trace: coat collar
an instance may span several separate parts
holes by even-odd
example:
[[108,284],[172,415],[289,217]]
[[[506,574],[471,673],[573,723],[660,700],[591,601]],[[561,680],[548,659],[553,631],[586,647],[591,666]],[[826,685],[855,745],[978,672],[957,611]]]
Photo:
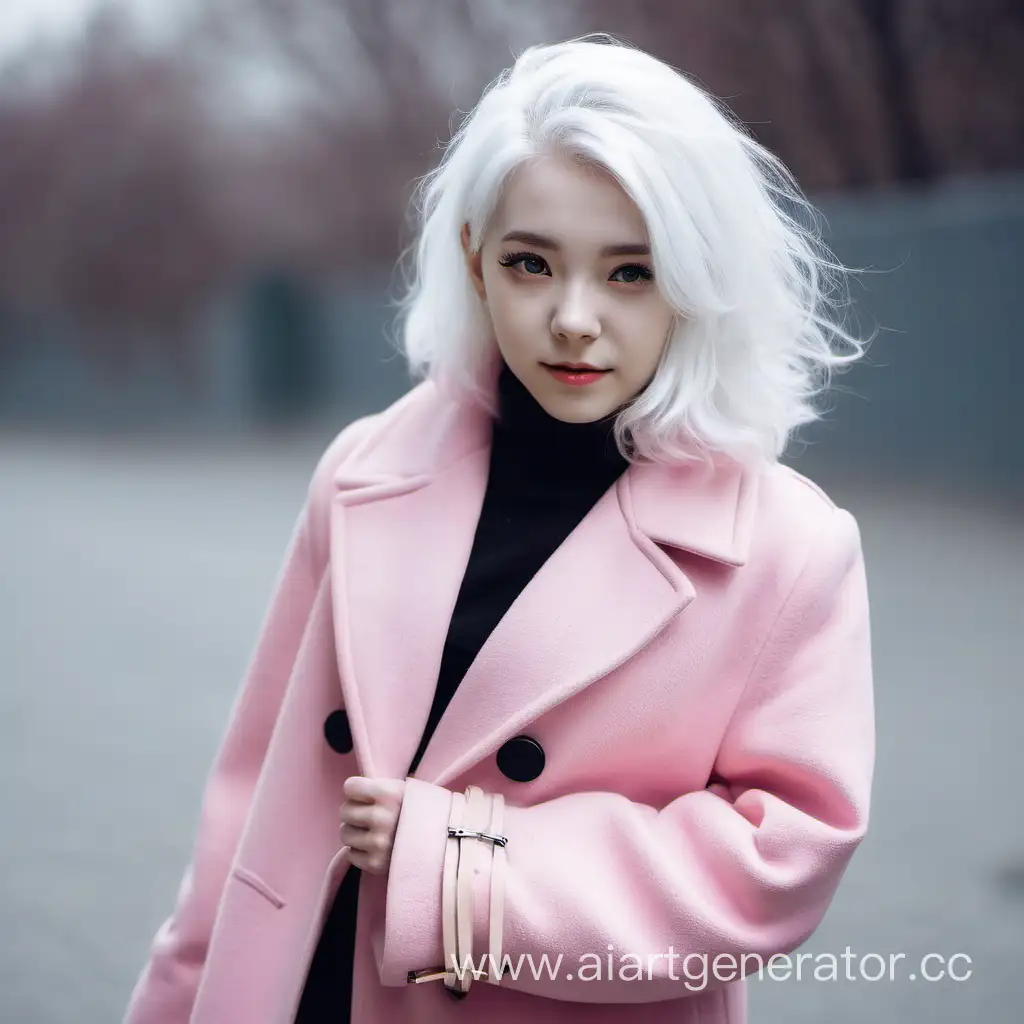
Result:
[[[711,466],[631,465],[601,498],[523,590],[490,635],[458,687],[421,760],[415,776],[442,785],[495,750],[541,714],[600,679],[656,636],[696,595],[690,579],[665,547],[739,567],[746,563],[759,477],[730,460],[718,460]],[[404,778],[427,721],[451,614],[468,561],[488,479],[491,415],[476,404],[446,399],[429,380],[414,388],[382,414],[365,441],[337,471],[330,519],[332,596],[338,666],[356,753],[363,775]]]

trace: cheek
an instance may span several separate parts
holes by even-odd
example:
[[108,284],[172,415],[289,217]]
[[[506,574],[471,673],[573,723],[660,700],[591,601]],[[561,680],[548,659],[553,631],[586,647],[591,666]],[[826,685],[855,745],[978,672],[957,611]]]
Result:
[[512,335],[533,329],[533,323],[536,318],[536,303],[531,300],[525,289],[516,286],[516,283],[498,277],[488,282],[487,291],[487,303],[492,323],[499,334]]
[[629,318],[630,324],[628,333],[633,339],[636,347],[644,351],[637,353],[657,360],[673,326],[673,315],[671,309],[662,301],[644,304],[633,309]]

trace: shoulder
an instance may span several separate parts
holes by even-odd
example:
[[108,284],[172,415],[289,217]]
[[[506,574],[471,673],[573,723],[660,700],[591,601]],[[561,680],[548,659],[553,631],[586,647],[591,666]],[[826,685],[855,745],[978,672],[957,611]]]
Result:
[[823,526],[834,517],[840,507],[821,485],[791,467],[779,462],[764,464],[757,473],[756,500],[756,519],[759,527],[772,533],[787,532],[795,536],[805,535]]
[[795,584],[802,578],[805,584],[816,578],[826,587],[845,575],[863,559],[860,528],[855,516],[836,502],[821,485],[789,466],[777,462],[763,468],[758,482],[755,524],[752,534],[751,562],[760,566],[774,576],[779,584]]
[[838,507],[830,495],[817,483],[787,465],[776,462],[763,467],[758,483],[757,518],[761,530],[769,532],[777,542],[784,534],[798,540],[816,532],[833,519]]

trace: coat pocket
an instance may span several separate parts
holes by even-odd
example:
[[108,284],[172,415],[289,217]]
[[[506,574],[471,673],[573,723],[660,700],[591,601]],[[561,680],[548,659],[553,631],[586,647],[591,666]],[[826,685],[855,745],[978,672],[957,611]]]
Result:
[[235,866],[232,870],[233,877],[252,888],[266,899],[274,906],[279,909],[286,905],[285,899],[258,875],[242,866]]

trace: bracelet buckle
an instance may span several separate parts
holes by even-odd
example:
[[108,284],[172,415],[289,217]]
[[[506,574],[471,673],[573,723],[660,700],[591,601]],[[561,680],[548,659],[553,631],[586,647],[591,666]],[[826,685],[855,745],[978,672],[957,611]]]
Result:
[[416,983],[416,984],[444,979],[446,975],[446,971],[444,967],[431,967],[408,971],[407,976],[407,983]]
[[507,844],[507,837],[499,834],[495,834],[481,831],[453,827],[449,826],[447,832],[448,838],[475,838],[490,841],[496,845],[504,848]]

